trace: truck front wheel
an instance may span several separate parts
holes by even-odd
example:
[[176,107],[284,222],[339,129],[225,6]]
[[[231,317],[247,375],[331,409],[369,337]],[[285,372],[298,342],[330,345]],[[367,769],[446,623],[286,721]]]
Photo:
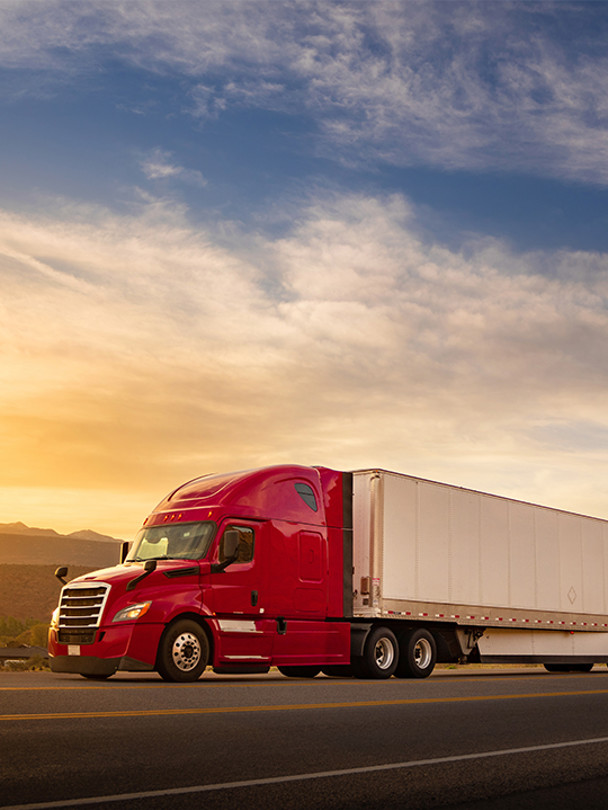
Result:
[[362,657],[354,663],[355,674],[359,677],[377,679],[386,679],[391,677],[395,671],[398,662],[399,650],[397,640],[394,634],[389,628],[379,627],[371,631],[366,640]]
[[209,641],[203,629],[195,621],[183,619],[168,627],[160,641],[157,662],[157,670],[164,680],[176,682],[190,682],[198,679],[207,666],[209,658]]
[[405,678],[427,678],[433,670],[436,659],[436,644],[434,638],[430,632],[424,629],[414,629],[402,637],[400,647],[400,654],[397,668],[395,672],[396,677]]

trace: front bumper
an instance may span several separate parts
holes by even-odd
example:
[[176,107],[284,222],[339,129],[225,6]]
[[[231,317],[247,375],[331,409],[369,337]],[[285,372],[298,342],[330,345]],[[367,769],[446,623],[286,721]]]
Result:
[[68,672],[86,675],[101,676],[110,676],[118,670],[129,671],[154,671],[159,640],[164,628],[164,624],[136,623],[123,623],[102,627],[95,632],[95,641],[91,644],[71,645],[59,643],[57,630],[52,627],[49,633],[49,664],[53,672]]
[[49,659],[51,670],[57,673],[61,672],[103,677],[113,675],[117,670],[130,671],[153,671],[153,665],[146,662],[138,661],[127,656],[119,658],[101,658],[93,656],[58,655]]

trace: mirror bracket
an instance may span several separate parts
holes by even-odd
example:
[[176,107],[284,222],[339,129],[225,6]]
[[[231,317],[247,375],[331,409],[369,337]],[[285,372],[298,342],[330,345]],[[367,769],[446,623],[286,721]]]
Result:
[[54,575],[63,585],[67,585],[66,577],[68,573],[68,569],[66,566],[62,566],[55,569]]
[[237,530],[226,530],[222,539],[222,543],[224,548],[224,553],[228,556],[221,562],[211,564],[211,573],[219,573],[224,571],[228,566],[237,561],[239,554],[239,534]]
[[129,582],[128,582],[126,586],[126,590],[129,591],[133,590],[140,581],[141,581],[154,571],[156,570],[157,564],[157,559],[150,559],[145,561],[143,573]]

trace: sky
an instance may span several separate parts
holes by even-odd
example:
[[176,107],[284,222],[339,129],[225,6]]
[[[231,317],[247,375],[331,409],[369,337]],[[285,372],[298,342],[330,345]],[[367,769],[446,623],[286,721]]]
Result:
[[608,2],[473,0],[172,0],[0,0],[0,523],[17,521],[67,532],[87,528],[130,539],[159,499],[179,484],[201,475],[279,463],[317,464],[344,470],[380,467],[608,519]]

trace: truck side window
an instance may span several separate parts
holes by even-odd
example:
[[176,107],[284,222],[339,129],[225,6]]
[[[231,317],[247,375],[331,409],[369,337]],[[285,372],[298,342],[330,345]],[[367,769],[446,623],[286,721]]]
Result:
[[254,542],[254,533],[253,528],[233,525],[228,525],[225,530],[220,544],[219,553],[219,563],[226,561],[226,555],[224,551],[224,538],[226,531],[235,531],[239,533],[238,556],[235,562],[240,563],[250,562],[253,558]]
[[313,490],[311,486],[305,483],[297,482],[299,483],[295,483],[295,490],[309,508],[316,512],[318,509],[316,498]]

